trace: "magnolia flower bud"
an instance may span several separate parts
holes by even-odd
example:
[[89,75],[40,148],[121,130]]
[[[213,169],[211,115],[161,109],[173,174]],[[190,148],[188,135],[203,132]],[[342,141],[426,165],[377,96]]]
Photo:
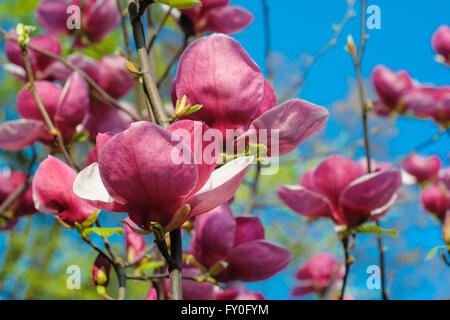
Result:
[[93,281],[96,286],[101,286],[105,287],[107,286],[109,282],[109,278],[110,270],[111,266],[107,258],[102,255],[98,255],[94,263],[92,271]]

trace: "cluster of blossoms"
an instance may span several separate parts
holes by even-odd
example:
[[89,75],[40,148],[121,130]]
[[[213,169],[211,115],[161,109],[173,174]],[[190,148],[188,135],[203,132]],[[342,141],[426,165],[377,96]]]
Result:
[[[381,65],[374,68],[372,76],[372,81],[378,96],[379,100],[374,103],[374,111],[381,116],[386,116],[394,114],[403,114],[410,113],[415,116],[421,118],[431,118],[444,127],[448,127],[450,120],[450,86],[443,86],[423,85],[413,81],[406,71],[395,72]],[[446,26],[441,26],[434,35],[432,41],[432,45],[444,63],[449,64],[450,50],[450,27]]]
[[304,173],[300,179],[298,186],[283,186],[278,189],[278,196],[286,205],[300,215],[310,218],[330,218],[336,225],[354,227],[366,222],[376,220],[385,215],[398,197],[398,191],[402,183],[400,171],[386,166],[379,166],[375,172],[368,174],[365,166],[342,156],[335,155],[329,157],[320,163],[315,169],[311,169]]
[[430,213],[443,223],[444,227],[444,239],[447,238],[446,242],[449,243],[448,238],[445,234],[446,230],[445,226],[448,226],[448,222],[450,213],[450,168],[442,168],[442,163],[439,157],[434,155],[428,157],[424,157],[414,153],[406,158],[402,163],[402,166],[405,171],[414,177],[415,182],[421,186],[421,201],[424,209]]

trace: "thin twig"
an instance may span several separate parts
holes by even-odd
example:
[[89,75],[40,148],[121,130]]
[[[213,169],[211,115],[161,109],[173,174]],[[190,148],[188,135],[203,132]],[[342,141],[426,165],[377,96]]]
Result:
[[264,15],[264,23],[265,45],[265,52],[266,64],[268,76],[268,81],[272,83],[274,78],[274,74],[271,61],[271,38],[270,29],[271,31],[270,23],[269,8],[267,2],[267,0],[262,0],[263,9]]
[[147,47],[147,51],[149,54],[154,44],[156,39],[167,20],[169,18],[173,8],[171,6],[170,8],[165,14],[159,23],[157,27],[153,32],[149,41],[149,43]]
[[27,74],[29,83],[28,84],[28,90],[30,91],[34,98],[45,123],[47,126],[50,133],[53,137],[57,146],[64,157],[66,161],[72,168],[76,169],[73,161],[70,156],[70,155],[65,146],[62,136],[60,132],[54,125],[49,115],[38,94],[35,86],[34,77],[31,65],[26,46],[25,46],[21,48],[22,50],[22,55],[24,59]]
[[125,267],[130,267],[135,265],[141,261],[145,258],[146,258],[149,253],[153,250],[155,249],[155,245],[153,243],[152,245],[146,248],[142,254],[133,260],[126,263],[125,262]]
[[[121,4],[121,0],[117,0],[117,5],[121,19],[121,24],[124,42],[124,43],[126,50],[127,60],[131,62],[133,58],[132,51],[129,41],[128,37],[128,33],[126,19],[126,15],[123,13]],[[142,110],[142,97],[140,88],[139,79],[135,77],[134,82],[134,92],[136,100],[136,108],[138,113],[141,118],[142,116],[141,112]]]
[[169,74],[173,66],[178,60],[181,56],[184,51],[187,47],[189,43],[189,37],[185,35],[184,39],[183,44],[173,57],[167,66],[162,76],[158,79],[157,83],[157,87],[160,88],[162,84]]
[[291,97],[294,93],[302,87],[306,81],[306,78],[315,62],[316,62],[327,52],[333,47],[337,44],[339,38],[344,28],[348,22],[354,15],[354,3],[350,3],[343,18],[339,24],[335,26],[333,37],[321,48],[316,52],[313,56],[309,57],[303,70],[298,78],[298,80],[293,83],[291,87],[287,89],[285,93],[281,95],[280,101],[284,101]]
[[343,246],[344,251],[345,263],[345,270],[341,292],[339,298],[339,300],[343,300],[344,298],[345,291],[349,273],[350,271],[350,267],[351,263],[350,262],[350,258],[348,244],[348,237],[344,237],[341,241]]
[[[357,56],[353,54],[352,55],[357,76],[361,109],[364,134],[364,141],[368,173],[372,173],[371,155],[368,128],[368,109],[367,109],[361,72],[361,64],[367,38],[366,31],[366,0],[361,0],[361,37],[359,51]],[[383,300],[387,300],[388,298],[386,290],[384,251],[383,243],[381,234],[377,234],[377,244],[379,251],[379,259],[381,275],[382,291],[382,296]],[[375,224],[380,228],[380,223],[378,219]]]

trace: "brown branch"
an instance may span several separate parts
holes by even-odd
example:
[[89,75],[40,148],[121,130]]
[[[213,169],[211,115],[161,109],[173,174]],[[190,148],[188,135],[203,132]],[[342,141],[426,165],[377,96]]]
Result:
[[156,29],[152,32],[151,37],[149,41],[149,43],[147,47],[147,51],[149,54],[154,44],[156,39],[167,20],[169,18],[173,8],[171,7],[165,14],[159,23]]

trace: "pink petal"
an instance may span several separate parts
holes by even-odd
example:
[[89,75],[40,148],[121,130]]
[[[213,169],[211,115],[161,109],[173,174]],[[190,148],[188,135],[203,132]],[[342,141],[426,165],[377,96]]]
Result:
[[325,197],[320,194],[300,186],[283,186],[278,189],[277,194],[280,199],[290,208],[297,213],[304,216],[311,218],[330,217],[331,213],[331,209],[329,201]]
[[66,22],[69,16],[70,15],[66,12],[68,5],[67,1],[62,0],[42,0],[36,8],[36,18],[39,25],[40,25],[49,32],[57,35],[62,34],[68,34],[69,30],[67,27]]
[[194,194],[203,187],[216,167],[220,151],[219,146],[218,139],[214,133],[205,123],[196,121],[186,120],[182,120],[173,124],[166,129],[178,136],[188,146],[195,156],[196,162],[198,165],[199,175],[196,187],[194,189],[191,194]]
[[446,25],[441,25],[433,35],[432,40],[432,45],[435,51],[444,58],[447,63],[449,63],[450,61],[450,27]]
[[[53,35],[40,35],[33,38],[29,41],[29,44],[46,51],[54,54],[58,56],[61,54],[61,45],[57,37]],[[52,58],[46,55],[30,49],[32,55],[34,56],[37,71],[43,71],[50,65],[56,61]]]
[[88,36],[94,41],[98,42],[102,40],[106,35],[116,27],[120,19],[120,13],[118,9],[116,0],[105,0],[103,1],[96,1],[85,13],[85,18],[84,27]]
[[235,235],[236,223],[228,205],[222,205],[217,208],[197,217],[195,220],[195,233],[191,245],[192,252],[196,259],[204,266],[208,268],[212,267],[217,261],[225,260],[228,253],[233,246],[233,242]]
[[265,235],[264,234],[264,228],[259,218],[251,216],[241,216],[236,218],[236,228],[233,247],[237,246],[244,243],[256,240],[264,240]]
[[365,173],[362,167],[358,164],[347,158],[337,155],[333,155],[322,161],[315,171],[314,177],[316,190],[323,195],[328,198],[334,208],[338,208],[339,204],[339,198],[342,191],[354,180],[360,177]]
[[306,170],[300,178],[299,181],[299,185],[304,187],[312,191],[315,191],[315,183],[314,178],[315,168],[311,168],[307,170]]
[[293,297],[301,297],[309,295],[315,292],[315,290],[313,286],[311,285],[307,286],[303,286],[297,287],[292,290],[291,295]]
[[255,118],[259,117],[260,115],[276,106],[276,96],[273,88],[269,81],[265,80],[264,81],[264,94],[263,99],[259,107],[258,112],[255,116]]
[[125,205],[132,220],[143,229],[148,229],[150,222],[155,221],[164,226],[168,224],[177,210],[184,204],[185,198],[195,187],[198,177],[198,170],[192,153],[189,149],[179,138],[168,131],[148,122],[139,122],[131,124],[130,128],[116,135],[104,146],[99,159],[99,166],[101,178],[108,192],[114,200]]
[[[329,114],[325,108],[315,105],[303,100],[296,99],[287,102],[277,107],[270,109],[252,122],[252,130],[256,131],[260,143],[267,145],[269,149],[268,156],[284,155],[294,150],[311,135],[319,133],[325,125]],[[278,130],[279,139],[272,138],[272,130]],[[260,130],[267,129],[267,141],[260,131]]]
[[115,134],[110,132],[106,132],[108,133],[99,133],[96,138],[96,148],[97,156],[100,157],[100,154],[103,148],[109,140],[115,136]]
[[232,249],[228,254],[227,261],[229,263],[228,268],[224,270],[223,275],[218,275],[221,280],[233,281],[237,280],[242,281],[260,281],[268,279],[286,268],[292,258],[291,252],[286,248],[261,240],[256,241],[247,242]]
[[393,198],[401,185],[401,173],[397,170],[388,170],[380,172],[365,175],[351,183],[342,193],[340,197],[340,205],[347,225],[354,225],[359,223],[364,216],[368,215],[373,211],[382,207],[389,203],[392,198]]
[[158,297],[156,289],[153,287],[152,287],[147,295],[144,300],[158,300]]
[[252,23],[254,19],[254,17],[252,13],[242,8],[233,6],[228,6],[224,7],[219,7],[209,11],[205,14],[204,19],[206,19],[206,26],[199,31],[206,30],[213,32],[223,33],[228,34],[236,33],[242,30]]
[[244,179],[244,177],[251,165],[254,157],[242,157],[231,161],[213,172],[209,179],[199,192],[190,197],[187,202],[191,207],[191,217],[204,213],[217,207],[232,198]]
[[112,55],[110,56],[106,56],[101,59],[98,66],[99,74],[99,79],[98,83],[104,90],[114,98],[118,99],[126,95],[130,90],[133,86],[134,81],[131,73],[126,69],[125,64],[127,60],[124,57],[116,55]]
[[221,34],[214,34],[198,40],[191,44],[181,57],[177,75],[174,86],[175,95],[179,100],[186,94],[188,105],[202,104],[203,108],[187,117],[191,119],[204,121],[209,127],[221,130],[224,135],[225,130],[239,128],[246,130],[250,122],[256,114],[263,98],[264,90],[264,81],[262,72],[237,41],[228,36]]
[[60,99],[58,109],[55,115],[55,124],[61,131],[65,140],[69,140],[75,132],[77,127],[84,119],[88,110],[89,104],[89,85],[78,73],[74,72],[67,80]]
[[442,163],[439,157],[434,155],[427,157],[423,157],[415,153],[413,153],[404,160],[402,164],[403,169],[416,178],[417,182],[421,183],[434,178],[437,177],[439,170],[441,169]]
[[51,155],[39,165],[34,177],[32,186],[35,205],[38,210],[44,213],[52,213],[56,215],[67,224],[72,225],[76,222],[82,222],[87,219],[90,215],[94,213],[95,208],[91,206],[74,194],[72,190],[72,186],[77,174],[76,171],[60,160]]
[[43,141],[49,143],[53,141],[53,140],[46,126],[42,121],[21,119],[19,120],[5,122],[0,125],[0,147],[7,150],[20,150],[33,144],[38,141]]
[[[53,118],[58,108],[58,103],[62,92],[61,88],[54,84],[48,81],[36,81],[35,84],[37,93],[50,117]],[[18,112],[23,118],[28,119],[39,120],[44,121],[35,99],[31,93],[26,86],[18,93],[17,100],[17,108]]]

